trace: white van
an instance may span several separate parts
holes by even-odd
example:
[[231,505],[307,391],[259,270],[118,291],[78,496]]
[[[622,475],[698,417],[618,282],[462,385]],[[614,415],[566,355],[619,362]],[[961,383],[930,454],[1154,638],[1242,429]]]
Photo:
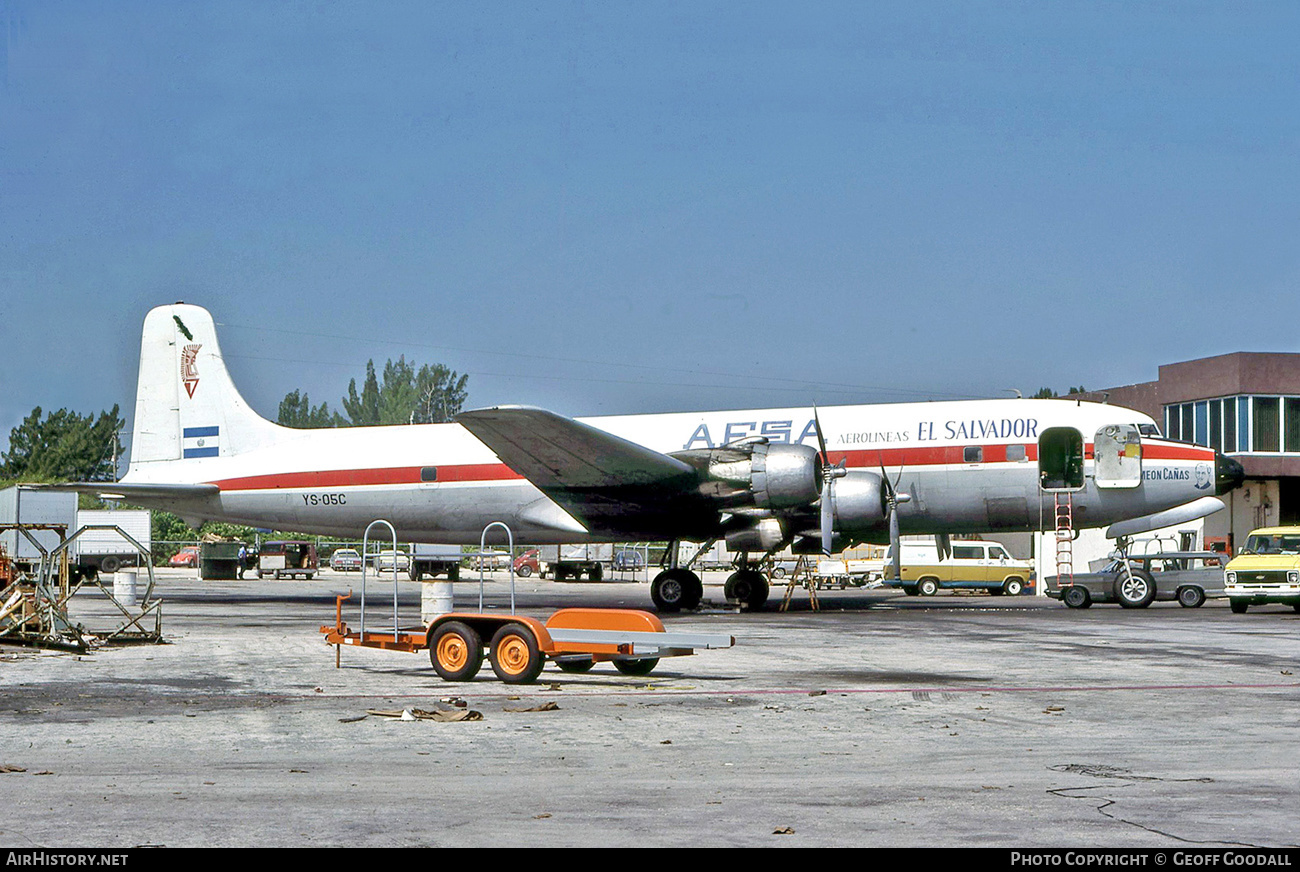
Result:
[[[1032,593],[1034,586],[1033,570],[1029,563],[1012,557],[1001,543],[981,540],[956,540],[951,543],[952,555],[942,559],[934,542],[901,542],[901,580],[887,579],[888,586],[901,587],[908,595],[932,596],[941,588],[985,590],[994,595]],[[885,561],[886,576],[892,575],[892,548]]]

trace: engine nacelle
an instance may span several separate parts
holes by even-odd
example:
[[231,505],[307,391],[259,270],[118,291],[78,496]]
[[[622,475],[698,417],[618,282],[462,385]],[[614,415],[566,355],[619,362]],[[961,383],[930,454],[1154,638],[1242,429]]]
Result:
[[888,512],[885,489],[880,474],[867,471],[849,471],[845,476],[836,480],[834,484],[834,530],[846,533],[863,533],[887,526]]
[[821,463],[817,451],[809,446],[783,443],[771,443],[764,439],[727,445],[720,448],[677,452],[671,455],[694,466],[701,474],[700,491],[704,494],[717,500],[721,506],[730,508],[742,506],[778,510],[809,506],[819,498],[821,483]]
[[781,547],[786,542],[786,535],[779,522],[771,517],[760,520],[754,527],[726,534],[725,538],[727,549],[731,552],[749,552],[766,553]]
[[756,445],[753,455],[751,485],[755,498],[755,504],[760,508],[780,509],[806,505],[819,498],[821,483],[821,463],[817,451],[808,446],[782,443]]

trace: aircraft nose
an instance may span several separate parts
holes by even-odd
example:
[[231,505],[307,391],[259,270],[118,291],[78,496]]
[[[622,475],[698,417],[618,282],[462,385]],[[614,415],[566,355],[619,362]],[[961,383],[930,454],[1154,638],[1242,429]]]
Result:
[[1216,451],[1216,495],[1222,495],[1240,486],[1245,478],[1244,468],[1239,462]]

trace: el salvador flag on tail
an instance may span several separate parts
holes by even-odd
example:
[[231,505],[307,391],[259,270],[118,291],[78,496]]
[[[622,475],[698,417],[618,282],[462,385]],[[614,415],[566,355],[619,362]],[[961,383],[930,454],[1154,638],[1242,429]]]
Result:
[[219,455],[219,426],[209,426],[207,427],[188,427],[183,429],[183,458],[188,459],[192,458],[215,457]]

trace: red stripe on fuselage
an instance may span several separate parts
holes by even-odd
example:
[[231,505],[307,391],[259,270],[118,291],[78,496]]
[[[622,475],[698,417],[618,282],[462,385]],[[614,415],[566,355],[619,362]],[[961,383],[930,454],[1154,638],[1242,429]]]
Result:
[[[428,466],[312,471],[270,474],[211,481],[223,491],[286,489],[312,489],[357,486],[420,484],[423,471]],[[975,465],[965,460],[966,445],[941,446],[828,452],[830,464],[835,465],[843,458],[851,468],[875,469],[881,466],[911,468],[941,465]],[[523,480],[522,476],[500,463],[484,464],[437,465],[436,483]],[[1178,460],[1214,462],[1213,449],[1180,443],[1142,442],[1143,458],[1149,460]],[[1007,444],[983,444],[982,463],[1007,463]],[[1024,445],[1027,462],[1036,462],[1039,457],[1037,443],[1011,443]],[[1093,459],[1093,445],[1085,445],[1085,457]]]

